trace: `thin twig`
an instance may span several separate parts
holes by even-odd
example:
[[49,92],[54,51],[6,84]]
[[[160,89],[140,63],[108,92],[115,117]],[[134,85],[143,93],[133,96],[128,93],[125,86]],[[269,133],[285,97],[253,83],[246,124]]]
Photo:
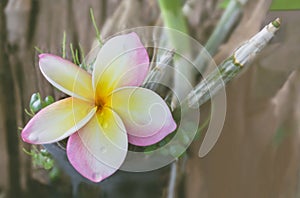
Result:
[[62,48],[62,58],[66,58],[66,31],[63,32]]
[[100,45],[103,45],[103,43],[101,39],[101,35],[95,19],[93,10],[94,9],[90,8],[90,15],[94,28],[96,33],[96,37]]
[[177,175],[178,160],[174,161],[171,165],[170,178],[169,177],[168,193],[167,198],[175,198],[176,187]]
[[198,84],[192,92],[188,96],[189,106],[200,106],[206,102],[220,90],[224,86],[223,82],[226,84],[240,73],[246,69],[249,64],[254,58],[267,44],[273,37],[275,32],[279,29],[281,20],[277,19],[268,25],[255,35],[248,41],[237,49],[229,58],[222,63],[217,68]]

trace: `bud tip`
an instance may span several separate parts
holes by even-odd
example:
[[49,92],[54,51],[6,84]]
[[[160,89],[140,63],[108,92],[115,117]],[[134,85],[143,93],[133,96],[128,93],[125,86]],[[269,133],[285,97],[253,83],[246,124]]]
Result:
[[281,22],[280,18],[276,18],[272,23],[272,24],[275,28],[279,28],[281,24]]

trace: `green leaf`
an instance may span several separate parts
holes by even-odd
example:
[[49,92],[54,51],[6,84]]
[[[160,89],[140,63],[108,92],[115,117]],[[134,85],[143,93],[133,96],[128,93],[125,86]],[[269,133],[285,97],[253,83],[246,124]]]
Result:
[[300,8],[300,1],[298,0],[273,0],[271,5],[270,10],[299,10]]
[[44,52],[39,48],[36,46],[34,47],[37,52],[41,54]]
[[24,110],[27,115],[31,117],[33,117],[35,113],[33,112],[31,111],[33,110],[29,110],[32,112],[30,112],[25,108]]
[[[271,5],[270,10],[274,11],[277,10],[299,10],[300,8],[300,1],[298,0],[273,0]],[[231,0],[223,0],[219,5],[220,8],[225,9],[228,5],[230,1]]]
[[219,4],[219,8],[226,9],[230,1],[231,0],[224,0]]
[[81,45],[79,43],[79,49],[81,57],[82,62],[81,63],[79,66],[83,69],[87,71],[87,66],[85,60],[85,54],[83,49]]
[[155,149],[155,147],[151,146],[149,146],[145,148],[144,151],[145,154],[152,154],[152,153]]
[[78,61],[77,60],[75,55],[75,51],[73,47],[73,45],[74,44],[70,43],[70,49],[72,57],[73,63],[77,65],[81,64],[76,62]]
[[51,181],[53,181],[57,180],[60,176],[60,172],[58,168],[54,166],[50,171],[49,174],[49,178],[50,176]]
[[54,162],[53,159],[47,158],[45,158],[43,164],[43,166],[45,170],[49,170],[54,166]]

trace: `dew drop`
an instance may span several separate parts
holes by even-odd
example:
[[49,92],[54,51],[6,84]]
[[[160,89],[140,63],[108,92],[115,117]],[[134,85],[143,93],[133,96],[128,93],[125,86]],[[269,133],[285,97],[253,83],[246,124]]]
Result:
[[108,126],[109,125],[105,122],[102,124],[103,128],[107,128]]
[[101,115],[98,119],[100,124],[101,123],[103,122],[103,117]]
[[97,181],[101,181],[102,179],[102,177],[100,173],[93,173],[92,176],[93,180]]
[[39,138],[37,138],[39,137],[34,134],[31,134],[28,136],[28,140],[32,142],[34,142],[38,141]]
[[102,153],[105,153],[107,150],[103,145],[100,149],[101,154]]

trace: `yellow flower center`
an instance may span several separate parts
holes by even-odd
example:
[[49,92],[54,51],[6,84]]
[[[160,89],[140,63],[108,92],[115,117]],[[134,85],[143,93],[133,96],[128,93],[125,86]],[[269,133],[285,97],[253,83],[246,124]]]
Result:
[[95,104],[96,108],[97,106],[97,111],[101,111],[105,105],[106,103],[105,99],[103,98],[98,97],[97,99],[96,97]]

